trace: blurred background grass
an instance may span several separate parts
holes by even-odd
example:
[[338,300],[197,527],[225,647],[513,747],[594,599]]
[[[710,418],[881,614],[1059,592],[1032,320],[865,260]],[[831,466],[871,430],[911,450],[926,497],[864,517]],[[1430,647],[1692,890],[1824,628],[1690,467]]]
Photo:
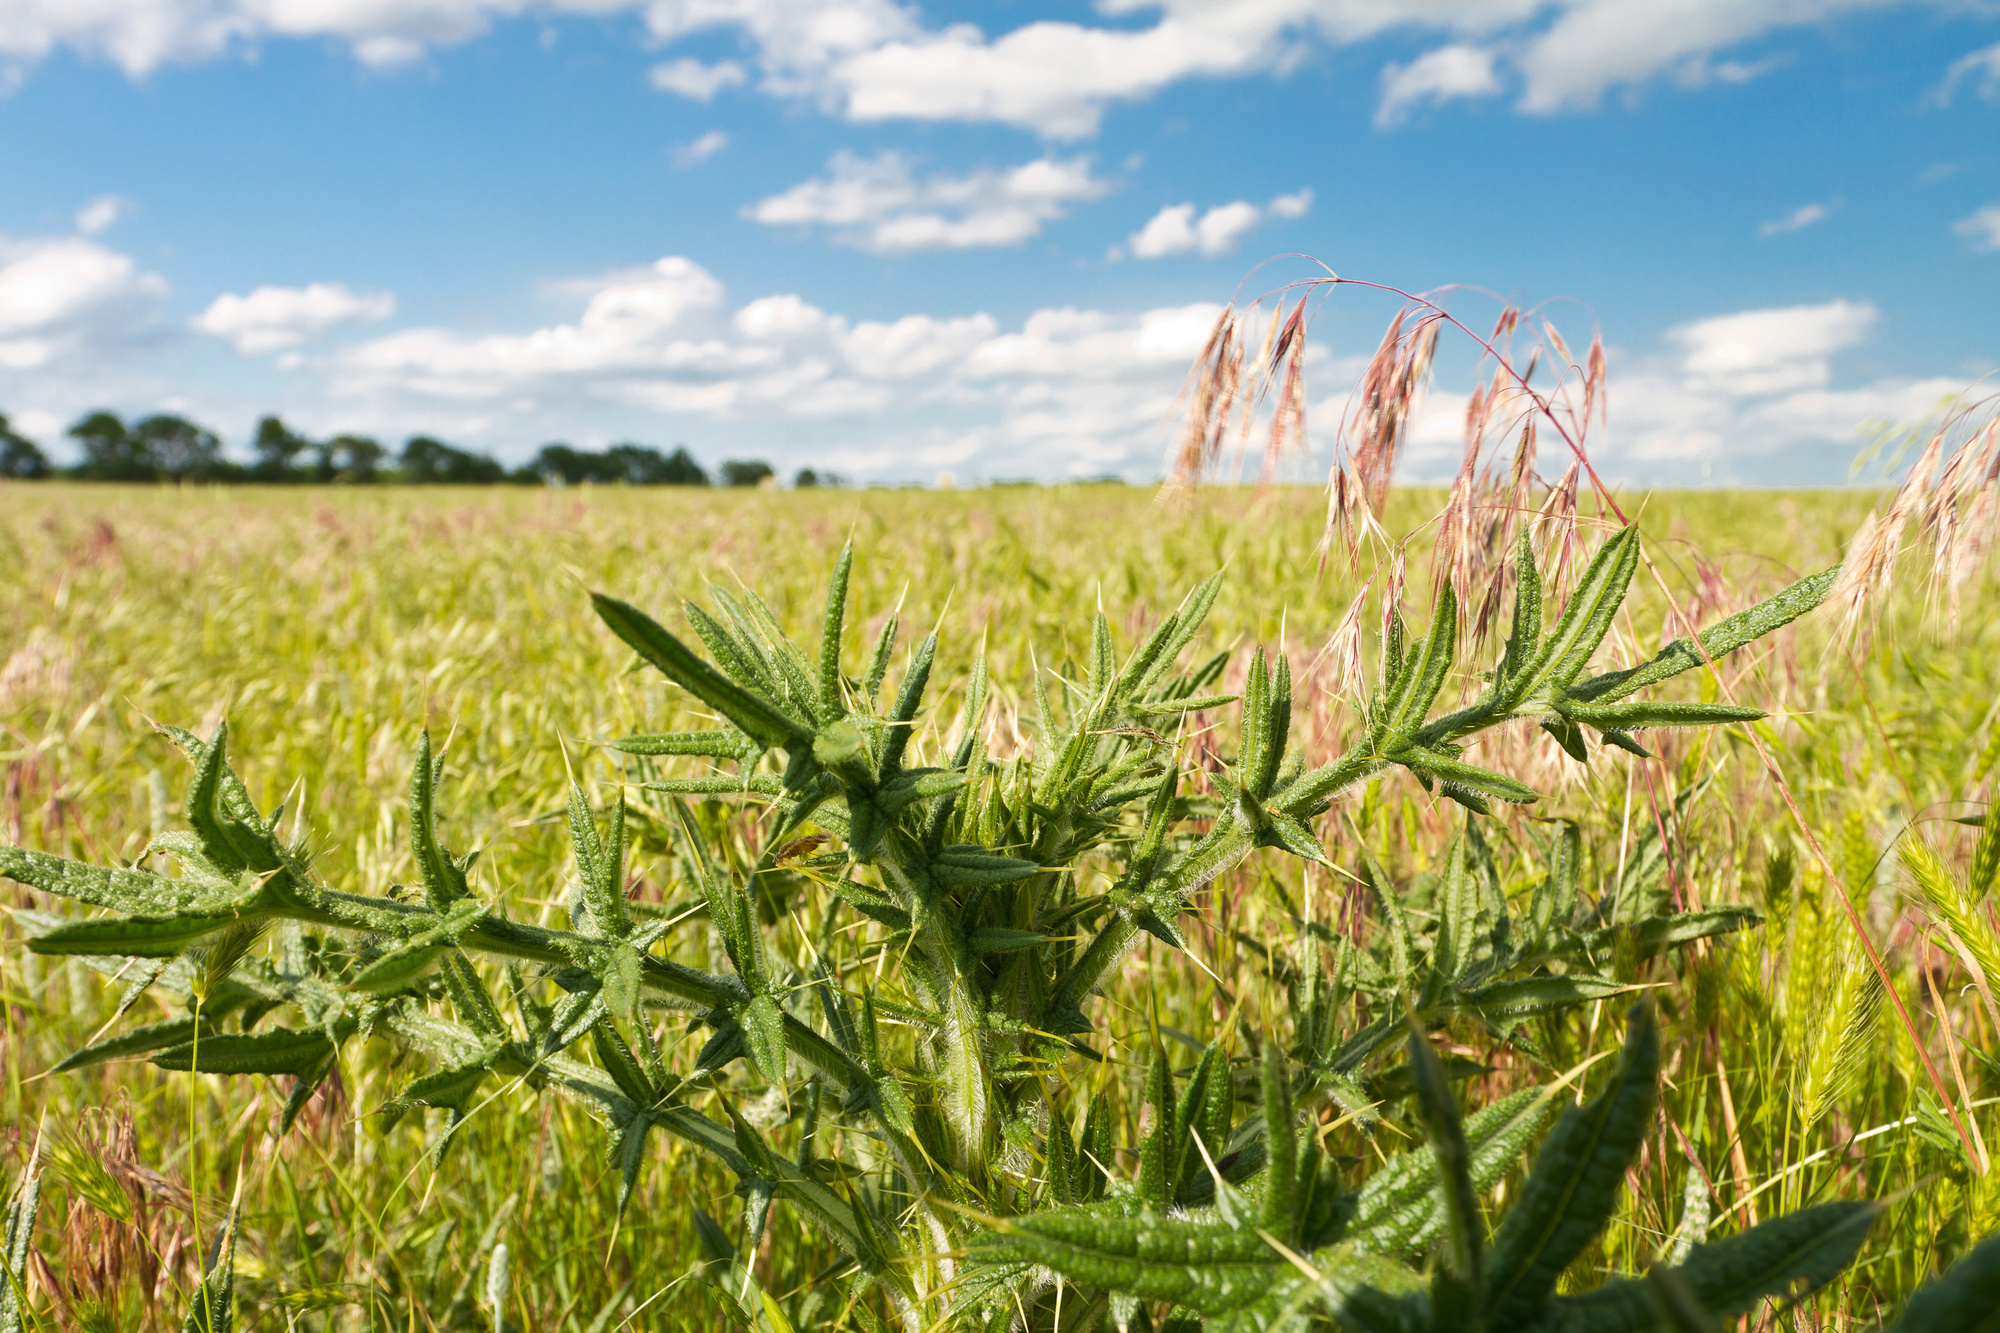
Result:
[[[440,808],[451,845],[483,848],[478,891],[553,914],[572,874],[560,821],[568,764],[609,779],[592,741],[695,724],[684,698],[631,661],[589,613],[585,590],[609,590],[680,626],[676,603],[712,581],[755,589],[789,627],[815,624],[831,557],[850,535],[857,546],[850,652],[900,603],[906,632],[941,627],[940,681],[956,682],[983,641],[999,688],[1002,743],[1032,743],[1031,671],[1080,654],[1100,604],[1126,644],[1218,566],[1230,571],[1201,650],[1279,642],[1309,665],[1345,611],[1359,581],[1341,556],[1320,562],[1321,493],[1211,489],[1180,508],[1125,486],[906,491],[168,489],[0,486],[0,838],[100,862],[129,860],[176,819],[184,768],[147,720],[208,728],[227,715],[235,763],[264,809],[283,801],[314,830],[320,871],[333,886],[374,893],[411,878],[402,814],[408,759],[420,727],[452,736]],[[17,1168],[40,1124],[77,1151],[47,1195],[37,1244],[74,1327],[177,1326],[178,1312],[148,1299],[191,1281],[192,1207],[211,1225],[233,1188],[243,1188],[243,1325],[252,1328],[440,1328],[479,1322],[486,1249],[503,1238],[515,1257],[509,1319],[527,1329],[716,1327],[723,1312],[679,1280],[697,1252],[690,1202],[733,1217],[726,1176],[663,1142],[620,1226],[599,1132],[575,1109],[517,1090],[475,1116],[469,1135],[434,1176],[411,1124],[385,1134],[371,1115],[406,1076],[392,1047],[373,1042],[283,1143],[271,1136],[282,1089],[163,1073],[140,1061],[41,1076],[112,1018],[120,993],[74,964],[33,958],[6,926],[1,1104]],[[1792,950],[1845,930],[1795,856],[1777,794],[1741,738],[1661,745],[1658,764],[1553,760],[1548,742],[1509,732],[1550,796],[1533,813],[1582,817],[1613,847],[1631,843],[1634,817],[1716,772],[1675,835],[1681,870],[1705,902],[1747,900],[1771,912],[1767,928],[1657,974],[1669,1012],[1668,1119],[1595,1266],[1643,1266],[1685,1217],[1689,1174],[1714,1182],[1718,1230],[1805,1200],[1909,1188],[1851,1276],[1795,1319],[1864,1315],[2000,1219],[2000,1198],[1956,1146],[1907,1042],[1885,1018],[1823,1121],[1802,1125],[1792,1093],[1820,990],[1785,991]],[[1928,947],[1883,852],[1912,819],[1957,860],[1970,832],[1938,820],[1979,808],[1996,754],[1996,622],[1989,584],[1971,590],[1952,636],[1905,590],[1866,649],[1831,657],[1816,623],[1739,667],[1735,696],[1780,713],[1764,726],[1808,819],[1861,892],[1941,1069],[1952,1056],[1970,1103],[1992,1096],[1994,1029],[1952,959]],[[1625,496],[1675,597],[1730,610],[1834,561],[1875,496],[1846,491]],[[1352,829],[1419,870],[1454,820],[1398,776],[1327,821],[1337,860]],[[1191,961],[1138,953],[1106,1003],[1115,1015],[1149,987],[1173,1022],[1204,1038],[1219,1027],[1215,989]],[[1284,886],[1254,860],[1219,884],[1212,904],[1246,940],[1288,943]],[[1236,936],[1206,931],[1205,959],[1240,989],[1248,1022],[1285,1023],[1285,990]],[[779,1208],[758,1261],[776,1291],[796,1290],[834,1258]],[[1327,669],[1303,666],[1297,731],[1313,751],[1331,750],[1348,719]],[[1659,645],[1662,597],[1640,586],[1625,652]],[[1399,492],[1386,521],[1399,534],[1436,510],[1438,495]],[[1545,1037],[1554,1058],[1592,1048],[1596,1013]],[[87,1186],[93,1156],[135,1202],[127,1219]],[[641,857],[634,892],[673,900]],[[1411,541],[1413,602],[1430,585]],[[1972,1116],[1992,1142],[2000,1121],[1987,1106]],[[1528,1075],[1508,1065],[1473,1095]],[[1819,951],[1810,965],[1834,975],[1843,956]],[[699,963],[706,938],[669,943]]]

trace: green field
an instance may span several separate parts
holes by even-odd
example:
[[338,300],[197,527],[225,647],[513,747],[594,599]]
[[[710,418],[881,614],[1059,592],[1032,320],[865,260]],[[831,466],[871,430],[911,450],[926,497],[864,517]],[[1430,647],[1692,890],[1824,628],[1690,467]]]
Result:
[[[1032,682],[1081,679],[1100,607],[1122,655],[1210,573],[1227,576],[1192,658],[1230,649],[1220,688],[1240,692],[1254,644],[1288,651],[1296,678],[1292,739],[1314,764],[1336,754],[1358,723],[1325,647],[1359,585],[1341,555],[1321,561],[1322,493],[1212,490],[1179,507],[1125,486],[914,491],[160,489],[0,484],[0,840],[100,864],[130,864],[180,821],[189,765],[149,724],[230,729],[231,755],[256,805],[310,835],[316,869],[329,887],[377,896],[418,881],[404,812],[411,757],[425,727],[446,750],[439,830],[453,848],[481,848],[472,888],[524,920],[556,924],[575,875],[565,811],[571,773],[610,800],[620,773],[607,738],[703,727],[702,706],[649,670],[592,615],[588,592],[609,591],[683,633],[679,603],[714,585],[755,590],[799,641],[814,646],[829,567],[846,539],[856,551],[845,651],[858,661],[893,607],[908,646],[937,626],[936,715],[948,723],[982,643],[994,684],[987,745],[996,759],[1033,751],[1040,731]],[[1605,1237],[1564,1271],[1565,1292],[1647,1267],[1685,1226],[1698,1179],[1716,1238],[1785,1209],[1841,1198],[1889,1201],[1855,1266],[1775,1323],[1787,1329],[1865,1327],[2000,1223],[2000,1192],[1978,1155],[2000,1141],[2000,1033],[1965,961],[1939,946],[1894,853],[1900,839],[1925,839],[1961,869],[1980,833],[1949,818],[1983,812],[2000,748],[2000,629],[1988,573],[1965,590],[1956,626],[1927,608],[1916,562],[1864,648],[1829,649],[1830,625],[1809,619],[1725,663],[1729,696],[1772,712],[1756,728],[1880,946],[1951,1102],[1942,1105],[1892,1003],[1867,1004],[1853,932],[1742,728],[1648,734],[1654,761],[1608,752],[1580,769],[1527,723],[1492,733],[1476,755],[1545,794],[1484,821],[1507,899],[1524,903],[1545,876],[1546,817],[1576,819],[1592,852],[1583,878],[1615,896],[1642,875],[1677,906],[1751,905],[1765,924],[1659,957],[1607,961],[1661,1013],[1662,1106]],[[504,1318],[523,1330],[715,1328],[737,1317],[726,1293],[689,1275],[703,1252],[694,1206],[735,1229],[744,1211],[727,1170],[659,1134],[621,1219],[603,1130],[575,1103],[494,1082],[436,1171],[414,1114],[390,1129],[377,1113],[422,1067],[388,1039],[357,1040],[287,1135],[276,1134],[285,1080],[170,1073],[134,1058],[51,1075],[50,1066],[105,1032],[179,1016],[148,994],[113,1027],[123,991],[75,961],[27,952],[18,920],[4,926],[4,1114],[10,1180],[41,1133],[49,1171],[28,1269],[31,1328],[180,1328],[206,1238],[238,1197],[237,1320],[255,1330],[493,1328],[486,1277],[496,1241],[512,1254]],[[1208,886],[1183,924],[1188,951],[1144,944],[1107,978],[1095,1014],[1107,1066],[1126,1091],[1113,1176],[1137,1171],[1138,1095],[1156,1022],[1185,1065],[1204,1041],[1293,1032],[1299,915],[1365,936],[1380,928],[1354,878],[1363,844],[1412,892],[1418,914],[1463,813],[1394,772],[1339,801],[1317,826],[1334,868],[1257,853]],[[1627,495],[1653,562],[1598,661],[1639,662],[1665,640],[1663,586],[1712,621],[1835,561],[1875,496],[1851,492]],[[1457,1092],[1470,1109],[1615,1047],[1627,1002],[1600,1000],[1523,1028],[1540,1060],[1465,1022],[1443,1032],[1448,1051],[1472,1063]],[[812,1326],[840,1315],[838,1250],[781,1199],[747,1268],[775,1304],[763,1319]],[[1423,1140],[1407,1091],[1385,1080],[1372,1130],[1324,1109],[1327,1151],[1355,1171]],[[636,799],[628,897],[679,914],[694,900],[657,807]],[[770,937],[799,969],[835,900],[805,883]],[[659,952],[696,968],[727,970],[720,937],[699,913],[669,930]],[[1389,531],[1417,528],[1439,497],[1412,491],[1391,501]],[[1412,619],[1428,622],[1424,532],[1411,542]],[[661,1027],[669,1064],[689,1068],[703,1035]],[[1236,711],[1214,710],[1208,752],[1235,753]],[[753,839],[750,821],[709,802],[717,838]],[[15,909],[82,910],[7,883]],[[755,1102],[760,1077],[742,1060],[719,1076]],[[788,1143],[797,1111],[778,1103],[759,1126]],[[1520,1191],[1517,1171],[1486,1192],[1495,1209]],[[1714,698],[1697,672],[1665,694]],[[1242,1059],[1240,1099],[1255,1100],[1255,1061]]]

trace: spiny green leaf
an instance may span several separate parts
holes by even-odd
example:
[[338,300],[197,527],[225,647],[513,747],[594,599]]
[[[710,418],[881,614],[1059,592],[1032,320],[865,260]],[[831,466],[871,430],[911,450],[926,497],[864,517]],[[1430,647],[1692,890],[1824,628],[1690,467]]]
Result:
[[[0,845],[0,875],[39,891],[136,916],[159,916],[212,905],[219,894],[214,888],[189,881],[169,879],[139,870],[97,867],[21,847]],[[234,894],[234,881],[230,881],[229,894]]]
[[233,1322],[234,1253],[236,1238],[236,1216],[233,1210],[218,1234],[211,1251],[204,1275],[194,1294],[190,1311],[181,1333],[231,1333]]
[[766,699],[722,676],[659,624],[631,605],[603,594],[592,593],[592,604],[610,629],[652,665],[703,702],[716,709],[749,736],[767,746],[780,746],[794,740],[810,740],[810,732]]
[[1465,763],[1438,751],[1410,746],[1396,752],[1394,759],[1421,777],[1429,777],[1444,784],[1478,796],[1488,796],[1512,803],[1531,804],[1539,800],[1538,793],[1515,779]]
[[1895,1327],[1896,1333],[1996,1333],[2000,1328],[2000,1236],[1990,1236],[1954,1263],[1942,1276],[1922,1286],[1905,1305]]
[[436,828],[435,790],[441,766],[433,757],[429,731],[420,732],[417,755],[413,765],[408,800],[411,829],[411,844],[423,883],[426,901],[432,910],[440,912],[469,892],[463,870],[439,844]]
[[129,1056],[143,1054],[188,1042],[196,1036],[197,1024],[193,1016],[145,1025],[84,1046],[51,1067],[50,1073],[62,1073]]
[[741,732],[731,730],[629,735],[606,742],[607,747],[623,753],[642,756],[701,756],[745,762],[761,752],[762,747]]
[[1607,632],[1625,595],[1638,561],[1638,529],[1628,524],[1607,540],[1590,562],[1557,623],[1533,663],[1508,691],[1508,707],[1513,707],[1548,688],[1567,688],[1588,662]]
[[1149,1300],[1169,1301],[1205,1315],[1245,1307],[1269,1295],[1273,1284],[1291,1284],[1299,1276],[1275,1248],[1253,1229],[1219,1226],[1148,1211],[1134,1215],[1124,1202],[1038,1212],[1006,1221],[1002,1233],[979,1240],[975,1253],[1042,1264],[1080,1286],[1099,1287]]
[[1758,720],[1766,715],[1763,710],[1730,704],[1687,702],[1646,702],[1595,704],[1566,701],[1560,706],[1565,717],[1608,731],[1627,731],[1642,728],[1696,727]]
[[[1734,1237],[1693,1247],[1687,1262],[1674,1270],[1683,1286],[1710,1314],[1724,1319],[1754,1311],[1766,1297],[1802,1295],[1830,1281],[1853,1260],[1882,1208],[1876,1202],[1841,1202],[1814,1206],[1774,1218]],[[1537,1333],[1654,1333],[1658,1317],[1644,1279],[1615,1280],[1583,1295],[1553,1298],[1526,1327]]]
[[1701,648],[1688,639],[1676,640],[1640,667],[1607,673],[1577,684],[1569,690],[1573,698],[1614,701],[1725,655],[1764,636],[1817,608],[1839,580],[1839,565],[1796,582],[1772,598],[1720,622],[1699,634]]
[[172,957],[191,944],[237,925],[245,917],[238,913],[209,914],[189,913],[158,917],[119,917],[66,924],[29,939],[30,950],[39,954],[120,955],[134,957]]
[[1542,624],[1542,589],[1530,532],[1525,525],[1517,540],[1515,569],[1516,595],[1512,613],[1511,630],[1494,683],[1493,695],[1497,698],[1503,696],[1507,687],[1538,654]]
[[841,717],[846,710],[840,670],[840,656],[852,561],[852,541],[844,544],[836,560],[830,581],[826,607],[822,624],[818,682],[820,715],[822,722]]
[[[1395,1257],[1413,1253],[1445,1229],[1446,1219],[1435,1157],[1427,1148],[1396,1155],[1370,1175],[1357,1194],[1355,1214],[1347,1233],[1358,1245],[1374,1253]],[[1476,1192],[1488,1189],[1516,1165],[1547,1114],[1552,1096],[1546,1089],[1528,1088],[1500,1100],[1467,1118],[1463,1127],[1471,1162],[1470,1173]]]
[[1409,1039],[1410,1063],[1418,1112],[1427,1132],[1443,1189],[1448,1239],[1446,1255],[1450,1273],[1466,1287],[1470,1308],[1463,1312],[1476,1324],[1481,1317],[1476,1294],[1484,1263],[1484,1237],[1472,1172],[1471,1152],[1449,1079],[1420,1023],[1411,1019]]
[[290,1074],[303,1077],[317,1070],[335,1051],[335,1043],[324,1031],[279,1029],[253,1033],[219,1035],[169,1048],[153,1056],[153,1063],[164,1069],[222,1074]]
[[1494,1328],[1501,1331],[1525,1325],[1553,1292],[1557,1276],[1596,1236],[1610,1216],[1623,1189],[1625,1170],[1636,1156],[1653,1119],[1659,1061],[1657,1028],[1650,1005],[1642,1003],[1631,1010],[1621,1063],[1606,1088],[1583,1109],[1568,1108],[1541,1149],[1521,1196],[1495,1235],[1488,1295]]
[[785,1074],[785,1046],[782,1010],[771,996],[759,994],[753,997],[744,1008],[740,1019],[751,1060],[763,1077],[774,1084],[782,1082]]

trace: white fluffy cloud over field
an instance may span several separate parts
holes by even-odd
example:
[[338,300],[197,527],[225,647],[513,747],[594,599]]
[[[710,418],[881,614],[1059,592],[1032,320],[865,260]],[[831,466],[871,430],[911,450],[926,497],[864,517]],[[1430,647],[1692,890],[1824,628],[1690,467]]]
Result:
[[[687,256],[559,284],[577,301],[575,316],[516,332],[479,334],[440,325],[369,334],[364,325],[393,318],[394,299],[329,282],[217,296],[181,333],[161,319],[167,283],[92,237],[0,238],[0,395],[17,423],[52,444],[74,416],[97,406],[193,412],[240,440],[258,413],[277,410],[309,431],[363,430],[392,441],[422,430],[514,458],[548,438],[695,439],[706,454],[763,455],[784,469],[809,463],[867,477],[927,479],[941,468],[972,476],[1158,475],[1172,442],[1175,400],[1219,310],[1207,302],[1125,311],[1045,307],[1008,326],[986,312],[912,313],[893,319],[854,319],[788,292],[741,297]],[[1613,352],[1610,432],[1595,451],[1608,474],[1643,480],[1681,477],[1709,462],[1735,480],[1785,482],[1784,468],[1759,462],[1802,447],[1843,462],[1869,419],[1921,417],[1965,384],[1951,375],[1859,378],[1842,374],[1842,357],[1868,345],[1882,318],[1869,301],[1845,300],[1732,312],[1675,326],[1651,353]],[[285,368],[258,403],[175,395],[174,358],[202,339],[207,333],[244,358]],[[1436,478],[1455,466],[1465,399],[1449,382],[1432,394],[1411,442],[1408,475]],[[1366,348],[1326,347],[1312,364],[1312,438],[1324,449]]]
[[[805,100],[856,121],[919,120],[1005,123],[1060,140],[1091,135],[1109,104],[1145,98],[1184,80],[1262,74],[1286,68],[1314,43],[1342,46],[1392,32],[1436,34],[1444,43],[1416,60],[1384,69],[1380,123],[1391,126],[1421,102],[1512,93],[1520,110],[1543,113],[1596,104],[1608,91],[1665,76],[1687,85],[1752,78],[1763,66],[1725,57],[1747,42],[1860,10],[1886,7],[1892,0],[1685,0],[1648,4],[1606,0],[1104,0],[1107,25],[1045,20],[994,33],[967,22],[935,26],[915,6],[881,0],[216,0],[0,0],[0,56],[30,64],[61,48],[114,62],[136,77],[169,62],[207,59],[285,37],[344,40],[364,64],[395,65],[471,38],[508,17],[637,13],[654,41],[666,44],[697,33],[733,32],[747,45],[750,59],[710,64],[680,55],[654,66],[651,79],[662,91],[703,100],[750,81],[771,95]],[[1991,52],[1977,52],[1950,79],[1949,89],[1991,90]],[[1924,0],[1939,11],[1959,7],[1946,0]]]
[[969,465],[978,471],[1061,476],[1116,470],[1148,474],[1158,465],[1162,424],[1186,369],[1202,346],[1219,308],[1204,304],[1119,315],[1076,309],[1040,310],[1009,330],[985,313],[855,321],[785,293],[735,303],[715,276],[685,257],[667,257],[648,267],[600,277],[576,319],[518,334],[471,337],[443,328],[414,329],[352,344],[307,363],[337,400],[366,404],[384,420],[416,419],[443,409],[471,422],[493,412],[558,417],[582,404],[617,407],[738,427],[777,422],[806,423],[832,446],[817,447],[810,461],[867,474],[920,477],[932,468]]

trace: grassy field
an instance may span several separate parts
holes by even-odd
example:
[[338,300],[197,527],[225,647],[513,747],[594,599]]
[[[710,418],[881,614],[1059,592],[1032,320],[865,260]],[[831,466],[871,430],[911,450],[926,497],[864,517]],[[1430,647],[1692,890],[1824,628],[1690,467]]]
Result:
[[[1102,607],[1124,647],[1212,571],[1228,574],[1199,650],[1233,649],[1224,684],[1237,688],[1253,644],[1286,645],[1300,676],[1294,736],[1314,760],[1332,754],[1355,720],[1321,651],[1350,603],[1356,575],[1317,553],[1325,500],[1317,491],[1212,491],[1179,508],[1124,486],[911,492],[170,490],[18,485],[0,488],[0,840],[102,863],[131,861],[175,823],[187,765],[148,725],[230,726],[235,760],[257,804],[315,831],[318,868],[332,886],[377,894],[415,878],[402,807],[419,730],[450,738],[439,805],[452,846],[483,848],[475,888],[553,922],[573,875],[563,817],[569,773],[612,782],[604,738],[701,725],[688,697],[645,672],[590,613],[586,592],[605,589],[680,627],[677,605],[711,583],[757,590],[787,627],[811,635],[834,554],[851,537],[856,555],[849,639],[856,657],[894,606],[906,627],[940,627],[937,677],[954,697],[982,641],[996,686],[995,754],[1036,743],[1030,679],[1087,658],[1093,612]],[[520,1329],[711,1328],[726,1321],[724,1304],[685,1276],[700,1251],[692,1206],[735,1217],[727,1174],[661,1139],[621,1221],[601,1131],[576,1107],[512,1087],[481,1108],[436,1172],[413,1121],[387,1131],[376,1114],[410,1072],[389,1042],[359,1047],[287,1137],[273,1132],[282,1087],[118,1062],[52,1076],[49,1067],[108,1026],[121,994],[76,963],[30,955],[6,926],[0,1102],[15,1171],[39,1131],[58,1147],[30,1272],[43,1327],[174,1328],[196,1271],[193,1243],[240,1193],[239,1320],[260,1330],[484,1328],[488,1255],[497,1240],[513,1255],[504,1316]],[[1666,1024],[1664,1111],[1607,1238],[1565,1280],[1643,1268],[1684,1225],[1699,1193],[1717,1236],[1784,1208],[1840,1196],[1893,1200],[1855,1269],[1779,1322],[1797,1328],[1862,1326],[2000,1221],[2000,1189],[1967,1154],[1887,1003],[1845,1047],[1825,1039],[1828,1016],[1864,1009],[1850,929],[1802,848],[1778,791],[1740,731],[1667,735],[1654,759],[1569,764],[1544,737],[1512,730],[1484,745],[1481,762],[1530,777],[1547,798],[1498,817],[1510,895],[1533,889],[1535,816],[1572,816],[1614,853],[1593,871],[1619,886],[1649,844],[1676,900],[1756,905],[1765,926],[1620,978],[1652,985]],[[1914,591],[1899,596],[1866,649],[1830,653],[1826,626],[1810,621],[1728,667],[1735,698],[1772,710],[1760,733],[1890,958],[1905,1006],[1982,1148],[2000,1136],[1994,1020],[1959,960],[1933,946],[1891,850],[1899,837],[1926,838],[1959,865],[1978,834],[1947,819],[1983,810],[2000,744],[2000,625],[1987,581],[1948,634]],[[1292,1022],[1277,949],[1292,943],[1299,904],[1344,902],[1346,880],[1256,856],[1211,887],[1187,954],[1142,948],[1105,988],[1113,1055],[1140,1051],[1148,1018],[1207,1040],[1225,1022],[1272,1030]],[[1834,562],[1874,497],[1856,492],[1627,496],[1668,589],[1712,617]],[[1349,867],[1357,839],[1411,875],[1430,868],[1459,822],[1406,776],[1389,776],[1321,825],[1334,862]],[[780,1204],[752,1267],[792,1319],[835,1253]],[[1462,1085],[1470,1105],[1549,1073],[1469,1028],[1453,1048],[1485,1068]],[[1608,1001],[1536,1035],[1559,1068],[1604,1048]],[[1662,641],[1663,593],[1643,585],[1606,658],[1635,661]],[[631,896],[671,906],[688,895],[641,830]],[[670,956],[704,967],[720,945],[700,923],[668,937]],[[1392,533],[1421,522],[1438,497],[1409,492],[1390,505]],[[687,1063],[701,1040],[668,1028],[670,1060]],[[1412,544],[1411,588],[1427,588],[1421,535]],[[18,908],[54,902],[8,885]],[[148,997],[131,1017],[169,1017]]]

